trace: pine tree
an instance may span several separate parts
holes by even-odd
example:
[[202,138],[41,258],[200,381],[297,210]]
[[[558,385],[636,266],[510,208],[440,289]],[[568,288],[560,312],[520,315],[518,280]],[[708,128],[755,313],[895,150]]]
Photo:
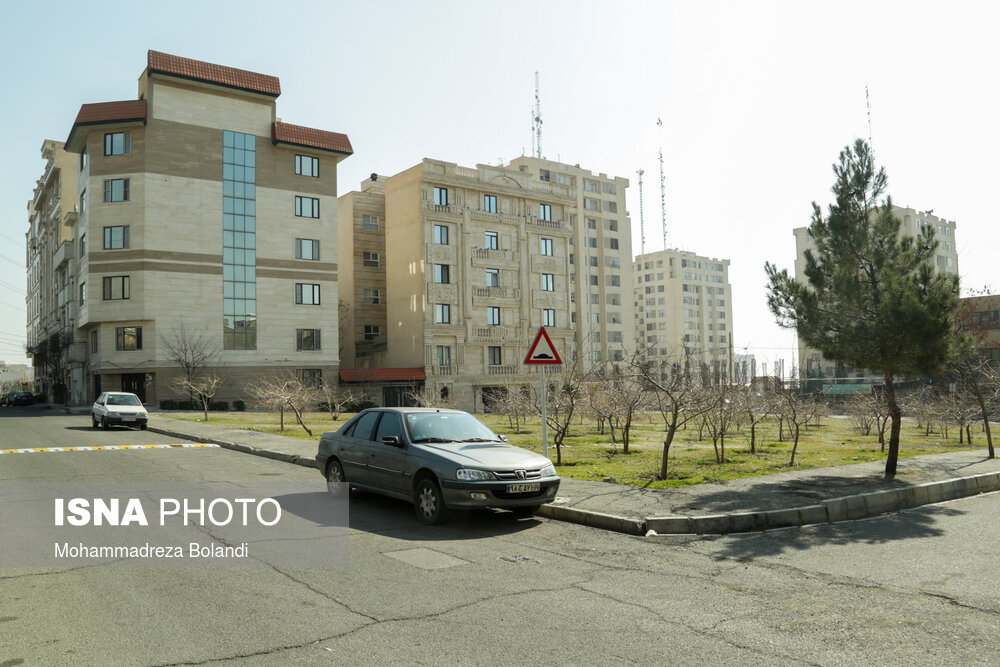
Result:
[[833,165],[835,203],[830,205],[826,219],[815,202],[809,231],[816,248],[805,252],[805,282],[798,281],[768,262],[765,267],[768,278],[768,305],[782,327],[796,328],[799,338],[829,359],[856,369],[869,369],[883,374],[891,420],[890,439],[885,471],[886,480],[895,477],[899,450],[901,415],[894,387],[903,377],[938,373],[955,353],[954,323],[959,291],[957,275],[936,273],[932,263],[938,246],[933,226],[925,226],[917,238],[899,236],[901,222],[892,212],[891,198],[884,194],[888,180],[883,168],[876,170],[868,143],[860,139],[840,152],[839,162]]

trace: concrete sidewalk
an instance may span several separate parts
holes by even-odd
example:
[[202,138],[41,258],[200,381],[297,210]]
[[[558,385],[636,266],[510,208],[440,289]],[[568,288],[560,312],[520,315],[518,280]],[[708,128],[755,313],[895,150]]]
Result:
[[[636,535],[655,533],[719,534],[757,531],[793,526],[857,519],[935,502],[1000,490],[1000,460],[986,458],[985,446],[980,450],[900,458],[896,480],[883,482],[884,463],[879,462],[788,472],[762,477],[662,490],[563,478],[557,502],[542,507],[539,515]],[[150,413],[149,430],[196,442],[212,442],[234,450],[314,468],[318,438],[307,440],[232,428],[218,424],[182,421]]]

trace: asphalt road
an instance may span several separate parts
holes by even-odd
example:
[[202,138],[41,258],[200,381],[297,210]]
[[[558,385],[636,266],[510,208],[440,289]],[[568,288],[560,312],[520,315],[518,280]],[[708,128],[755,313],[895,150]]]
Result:
[[[998,493],[862,521],[738,536],[637,538],[544,519],[517,520],[505,512],[476,513],[439,527],[420,526],[406,503],[355,493],[350,502],[350,564],[342,568],[186,568],[89,566],[66,569],[8,568],[0,570],[0,667],[17,665],[322,664],[487,664],[992,665],[1000,662],[1000,586],[996,581]],[[0,454],[0,481],[135,481],[274,480],[315,483],[317,471],[221,449],[168,449]],[[0,448],[173,444],[168,437],[132,430],[92,431],[87,419],[33,410],[4,408],[0,410]]]

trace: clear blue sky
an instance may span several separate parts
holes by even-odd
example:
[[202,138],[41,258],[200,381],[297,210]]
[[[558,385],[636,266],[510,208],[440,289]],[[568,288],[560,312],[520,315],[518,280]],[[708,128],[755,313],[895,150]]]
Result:
[[65,140],[81,103],[134,99],[148,49],[276,75],[283,85],[277,113],[287,122],[348,133],[356,151],[340,168],[340,194],[355,188],[371,171],[392,175],[428,156],[467,165],[498,163],[531,151],[530,115],[536,69],[541,75],[544,156],[628,179],[634,253],[640,252],[637,170],[643,168],[646,251],[662,249],[658,149],[665,153],[668,245],[732,261],[735,344],[770,365],[776,357],[791,361],[794,335],[775,326],[764,301],[764,261],[793,266],[793,228],[808,224],[812,201],[827,205],[838,150],[868,133],[864,85],[870,87],[875,158],[887,168],[893,200],[955,221],[963,287],[1000,286],[995,266],[1000,230],[992,217],[994,189],[1000,180],[996,27],[1000,9],[984,2],[524,2],[223,2],[2,2],[4,39],[0,40],[3,144],[0,183],[0,360],[23,364],[26,204],[44,167],[39,151],[44,139]]

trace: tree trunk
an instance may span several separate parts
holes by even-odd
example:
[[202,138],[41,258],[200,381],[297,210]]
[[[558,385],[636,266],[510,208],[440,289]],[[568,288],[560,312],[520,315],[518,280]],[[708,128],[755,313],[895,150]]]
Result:
[[667,480],[668,464],[668,458],[670,447],[676,431],[676,415],[675,415],[669,426],[665,439],[664,439],[659,478],[661,480]]
[[976,397],[981,411],[987,442],[988,454],[988,458],[992,459],[995,458],[995,453],[991,435],[991,432],[989,420],[989,414],[986,403],[981,391],[977,385],[976,390]]
[[889,444],[884,479],[889,482],[895,478],[897,467],[901,426],[901,412],[896,400],[893,375],[891,371],[885,371],[886,396],[891,422]]
[[789,466],[794,468],[795,462],[795,457],[799,440],[800,431],[798,423],[796,423],[794,433],[794,440]]

